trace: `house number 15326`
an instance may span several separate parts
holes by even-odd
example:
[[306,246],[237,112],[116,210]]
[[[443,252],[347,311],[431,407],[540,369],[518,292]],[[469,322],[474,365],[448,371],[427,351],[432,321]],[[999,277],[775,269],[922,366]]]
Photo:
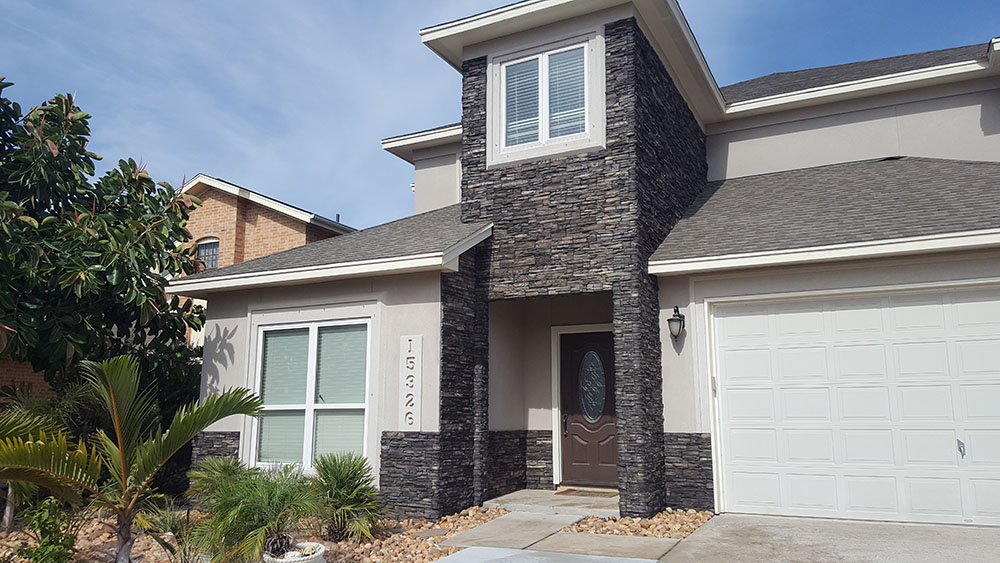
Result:
[[400,413],[400,429],[406,431],[420,431],[420,403],[422,360],[422,335],[401,336],[400,347],[400,391],[399,395]]

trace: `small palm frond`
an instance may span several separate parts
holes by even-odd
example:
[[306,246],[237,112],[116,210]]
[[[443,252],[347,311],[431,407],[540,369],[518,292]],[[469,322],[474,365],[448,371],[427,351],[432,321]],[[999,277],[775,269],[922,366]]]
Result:
[[209,494],[223,487],[260,473],[260,468],[249,468],[242,464],[236,457],[208,457],[198,462],[197,468],[188,472],[188,476],[191,482],[186,494],[190,497],[197,498],[203,503],[209,502]]
[[19,437],[26,437],[30,435],[37,435],[41,432],[51,432],[54,426],[51,421],[44,417],[16,410],[10,412],[0,413],[0,439]]
[[200,404],[193,403],[178,410],[166,432],[159,430],[137,448],[133,480],[140,488],[145,488],[159,469],[181,448],[212,424],[233,415],[257,415],[262,406],[262,401],[248,389],[237,388],[225,391],[221,394],[208,397]]
[[102,465],[102,460],[95,449],[87,450],[86,446],[81,442],[75,446],[71,445],[64,433],[50,434],[40,432],[37,439],[16,437],[0,440],[0,480],[23,481],[45,487],[61,498],[80,500],[75,488],[82,488],[100,497],[99,486]]

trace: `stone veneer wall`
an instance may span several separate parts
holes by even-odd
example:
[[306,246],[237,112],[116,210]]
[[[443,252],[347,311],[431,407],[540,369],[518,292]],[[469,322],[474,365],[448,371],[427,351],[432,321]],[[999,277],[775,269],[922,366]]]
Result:
[[711,434],[683,433],[665,433],[664,438],[664,454],[666,465],[667,503],[671,508],[709,510],[715,510],[711,438]]
[[490,431],[488,442],[488,484],[485,497],[488,499],[526,488],[526,431]]
[[552,431],[528,430],[526,434],[526,488],[533,489],[554,490],[555,486],[553,479],[553,461],[552,456],[553,440]]
[[[612,291],[618,425],[620,510],[623,516],[646,516],[666,507],[666,477],[663,448],[662,378],[660,358],[657,279],[647,274],[648,257],[701,189],[706,181],[705,140],[691,113],[633,18],[605,25],[607,120],[605,148],[579,154],[541,159],[492,168],[486,168],[486,57],[463,62],[463,99],[462,214],[465,221],[491,220],[494,225],[487,288],[489,300],[602,291]],[[540,483],[531,466],[541,460],[527,453],[527,482]]]
[[480,504],[488,498],[489,480],[488,381],[488,302],[486,298],[485,275],[489,268],[490,242],[486,241],[460,256],[459,271],[441,275],[441,351],[439,432],[383,432],[381,440],[380,488],[387,503],[398,517],[434,518]]
[[200,461],[208,457],[237,457],[239,453],[240,431],[207,431],[199,433],[192,444],[191,467],[196,467]]

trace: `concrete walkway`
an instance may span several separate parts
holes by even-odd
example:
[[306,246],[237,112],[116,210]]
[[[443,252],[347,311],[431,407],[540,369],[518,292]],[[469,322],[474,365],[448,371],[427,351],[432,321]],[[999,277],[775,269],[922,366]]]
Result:
[[559,562],[602,563],[614,561],[643,562],[655,562],[675,546],[678,540],[673,539],[607,535],[561,532],[563,528],[579,520],[580,516],[560,514],[547,514],[513,512],[454,536],[441,545],[470,548],[442,559],[451,563],[459,563],[465,561],[502,561],[506,563],[549,562]]
[[724,514],[716,516],[671,550],[660,561],[667,563],[722,563],[727,562],[754,563],[938,563],[1000,562],[1000,529],[992,527],[892,523],[821,519]]
[[581,516],[592,516],[602,518],[619,518],[619,498],[616,494],[612,496],[585,496],[561,493],[556,491],[536,490],[530,490],[526,489],[507,494],[485,502],[483,507],[490,508],[501,508],[514,512],[528,512],[548,514],[567,514]]

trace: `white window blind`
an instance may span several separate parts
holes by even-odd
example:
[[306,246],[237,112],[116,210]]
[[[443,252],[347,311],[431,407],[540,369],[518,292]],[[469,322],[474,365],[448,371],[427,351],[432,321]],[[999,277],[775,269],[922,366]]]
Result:
[[536,58],[506,66],[505,101],[506,122],[505,127],[505,145],[512,146],[537,141],[539,137],[539,59]]
[[330,453],[352,452],[364,455],[368,366],[368,322],[316,323],[306,327],[266,329],[261,333],[260,376],[259,386],[264,404],[263,413],[257,423],[256,461],[263,463],[311,463],[316,457]]
[[549,137],[554,138],[584,132],[586,128],[585,89],[585,59],[583,46],[577,48],[548,55],[549,85]]

